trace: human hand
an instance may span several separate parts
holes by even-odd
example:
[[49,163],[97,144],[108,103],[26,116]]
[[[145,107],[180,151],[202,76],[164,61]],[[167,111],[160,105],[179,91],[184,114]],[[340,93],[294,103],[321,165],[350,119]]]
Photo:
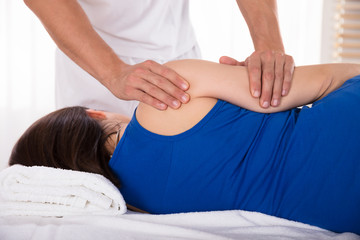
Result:
[[112,93],[117,97],[124,100],[138,100],[154,107],[160,110],[165,110],[169,106],[174,109],[176,109],[180,107],[182,103],[187,103],[191,97],[185,92],[189,88],[189,84],[179,75],[174,70],[150,60],[146,61],[135,65],[130,65],[123,63],[120,74],[116,77],[112,79],[109,88]]
[[292,57],[281,52],[277,51],[265,50],[267,51],[254,51],[244,62],[239,62],[232,58],[225,56],[220,58],[219,63],[237,66],[247,66],[249,74],[250,90],[253,97],[260,97],[260,106],[267,109],[270,105],[274,107],[278,106],[280,103],[281,97],[287,95],[290,89],[295,65]]

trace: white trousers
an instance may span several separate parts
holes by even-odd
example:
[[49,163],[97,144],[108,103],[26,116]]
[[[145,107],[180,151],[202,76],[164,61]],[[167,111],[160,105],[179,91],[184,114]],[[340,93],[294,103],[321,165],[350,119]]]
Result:
[[[83,106],[95,109],[116,112],[131,117],[138,104],[138,101],[129,101],[121,100],[116,97],[106,88],[102,84],[81,68],[70,59],[61,51],[57,48],[55,56],[55,61],[56,65],[55,70],[55,86],[56,108],[61,108],[71,106]],[[200,58],[200,49],[196,44],[191,50],[173,59],[158,61],[157,62],[161,64],[172,60],[194,58]],[[144,61],[148,59],[125,57],[127,56],[119,56],[125,63],[133,65]]]

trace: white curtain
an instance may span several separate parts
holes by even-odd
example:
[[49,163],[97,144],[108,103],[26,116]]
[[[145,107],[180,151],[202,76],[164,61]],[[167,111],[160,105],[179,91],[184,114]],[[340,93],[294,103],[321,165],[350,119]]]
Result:
[[41,24],[25,5],[23,1],[5,0],[0,0],[0,122],[0,168],[6,166],[12,147],[18,138],[31,123],[44,114],[54,109],[54,68],[53,63],[55,46]]
[[[21,0],[0,0],[0,122],[0,169],[6,166],[13,145],[26,128],[38,118],[54,109],[54,50],[55,46],[41,24]],[[221,55],[229,55],[240,60],[245,58],[253,51],[252,43],[245,23],[237,7],[235,0],[191,0],[191,15],[204,58],[208,60],[217,61]],[[278,0],[279,14],[283,38],[287,53],[293,56],[297,65],[318,63],[320,58],[322,0]]]

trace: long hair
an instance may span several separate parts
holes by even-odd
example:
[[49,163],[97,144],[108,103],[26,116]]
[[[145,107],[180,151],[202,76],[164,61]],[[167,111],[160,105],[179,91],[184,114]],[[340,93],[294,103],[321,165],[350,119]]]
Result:
[[47,115],[38,120],[29,127],[16,143],[12,151],[9,162],[10,165],[19,164],[27,166],[43,166],[81,171],[100,174],[109,179],[115,186],[120,187],[119,181],[112,172],[108,165],[110,154],[105,145],[108,137],[98,121],[88,116],[86,112],[86,108],[80,107],[69,107],[58,110]]

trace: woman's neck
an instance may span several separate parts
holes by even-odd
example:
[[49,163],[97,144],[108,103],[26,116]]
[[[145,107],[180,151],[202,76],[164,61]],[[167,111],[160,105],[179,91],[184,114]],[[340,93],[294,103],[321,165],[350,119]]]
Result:
[[113,154],[125,131],[128,124],[128,123],[121,122],[121,124],[120,122],[117,130],[116,128],[116,132],[112,131],[111,133],[107,133],[107,134],[111,134],[110,135],[107,141],[105,146],[111,155]]

